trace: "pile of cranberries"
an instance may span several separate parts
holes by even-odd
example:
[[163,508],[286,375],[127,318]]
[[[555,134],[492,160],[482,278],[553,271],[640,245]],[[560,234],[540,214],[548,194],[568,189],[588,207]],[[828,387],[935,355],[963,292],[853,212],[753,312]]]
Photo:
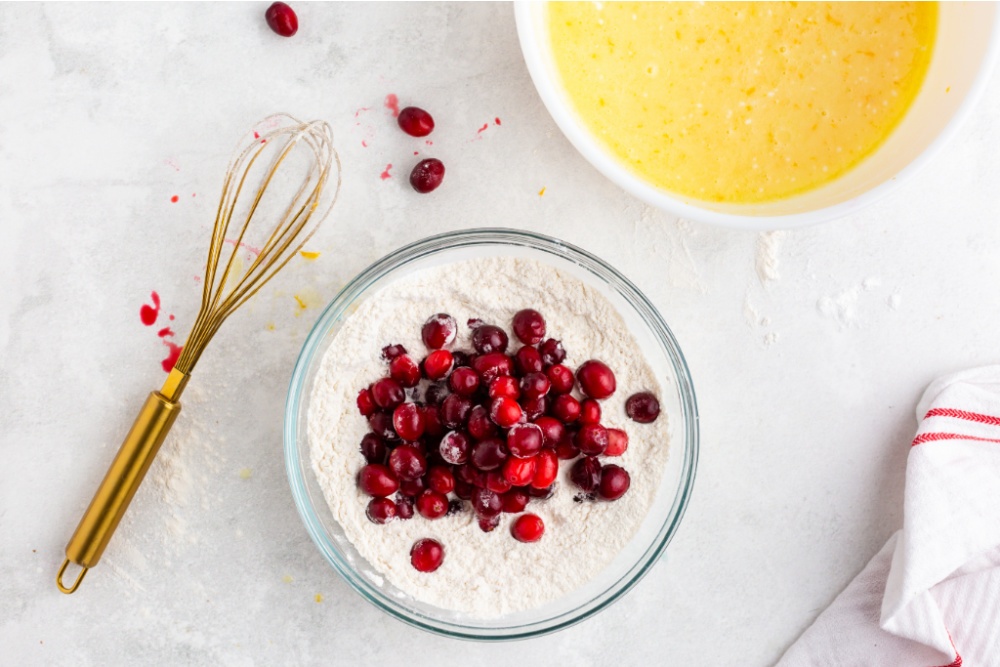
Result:
[[[630,476],[622,466],[602,462],[598,457],[619,457],[628,447],[627,432],[601,425],[601,402],[617,390],[614,372],[599,360],[587,360],[574,371],[562,364],[567,354],[560,341],[546,337],[546,323],[541,313],[528,308],[515,314],[510,328],[522,346],[509,355],[510,338],[503,328],[471,319],[473,351],[451,350],[459,328],[454,318],[444,312],[430,317],[422,327],[421,337],[429,352],[419,362],[400,345],[388,345],[382,351],[389,373],[358,393],[357,406],[371,428],[359,445],[366,462],[358,477],[359,487],[371,497],[366,514],[373,523],[412,519],[415,512],[430,521],[464,509],[469,503],[483,532],[495,530],[502,513],[522,513],[533,499],[546,499],[553,494],[560,460],[571,461],[570,478],[579,491],[574,500],[618,500],[629,490]],[[444,549],[436,540],[422,539],[411,550],[411,565],[423,572],[435,571],[443,561]],[[652,393],[642,392],[626,400],[626,413],[637,422],[650,423],[659,415],[659,405]],[[512,523],[512,537],[525,543],[541,540],[545,524],[536,514],[524,513]]]

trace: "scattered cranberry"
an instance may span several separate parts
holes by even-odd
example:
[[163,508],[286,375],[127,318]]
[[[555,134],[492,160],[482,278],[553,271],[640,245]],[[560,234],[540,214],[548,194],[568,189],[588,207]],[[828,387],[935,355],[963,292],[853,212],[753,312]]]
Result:
[[471,450],[470,461],[474,467],[482,471],[489,471],[499,468],[507,458],[508,453],[502,441],[498,438],[489,438],[475,444]]
[[520,390],[518,381],[514,378],[510,376],[502,376],[494,379],[489,385],[489,389],[488,394],[491,399],[496,399],[502,397],[507,397],[516,401],[520,396]]
[[604,452],[604,456],[621,456],[627,450],[629,440],[628,435],[625,431],[618,429],[608,429],[608,445]]
[[463,464],[468,460],[470,448],[470,443],[464,434],[456,431],[451,431],[443,436],[439,445],[439,452],[443,460],[448,463],[454,465],[459,465]]
[[442,563],[444,558],[444,550],[441,544],[435,540],[427,538],[416,541],[411,549],[410,555],[411,565],[420,572],[430,573],[438,569]]
[[396,508],[396,516],[398,519],[405,520],[412,518],[414,511],[414,504],[412,498],[398,496],[395,502]]
[[445,515],[448,510],[448,502],[447,498],[444,494],[431,490],[426,490],[416,499],[416,510],[422,516],[428,519],[436,519]]
[[436,437],[443,435],[446,431],[441,420],[439,408],[433,405],[427,405],[420,408],[424,421],[425,427],[424,431],[426,435]]
[[472,408],[472,404],[469,399],[455,394],[450,394],[443,401],[440,408],[441,416],[441,420],[446,427],[453,429],[464,427]]
[[480,380],[479,376],[472,368],[466,367],[459,367],[453,371],[448,380],[449,386],[454,393],[467,397],[472,396],[480,386]]
[[470,329],[474,329],[478,327],[483,325],[485,323],[481,319],[477,318],[471,318],[467,320],[467,325]]
[[472,342],[475,349],[482,354],[487,354],[495,352],[503,353],[506,352],[508,345],[508,335],[500,328],[493,325],[483,325],[475,328],[472,337]]
[[509,428],[520,421],[523,413],[519,404],[514,399],[504,396],[492,400],[490,411],[490,416],[493,422],[503,428]]
[[488,384],[498,377],[512,375],[513,365],[512,358],[503,353],[497,352],[480,355],[471,361],[471,365],[480,375],[483,381]]
[[550,381],[545,374],[538,372],[534,372],[525,375],[521,380],[520,385],[521,393],[528,398],[537,398],[545,395],[549,392],[551,385]]
[[357,406],[361,415],[367,417],[373,414],[378,409],[374,401],[371,390],[369,388],[365,388],[359,391],[357,398]]
[[384,378],[374,383],[371,389],[372,396],[376,405],[381,408],[387,410],[392,410],[403,402],[405,395],[403,388],[394,380],[390,378]]
[[415,441],[423,435],[425,427],[424,416],[419,407],[413,403],[407,402],[396,407],[393,413],[393,425],[396,432],[403,440],[411,441]]
[[575,398],[568,394],[561,394],[554,399],[551,408],[551,414],[565,424],[569,424],[577,421],[580,415],[581,409],[579,401]]
[[502,496],[502,511],[505,513],[520,513],[525,509],[531,497],[525,491],[518,489],[513,489]]
[[529,423],[519,423],[512,426],[508,432],[506,441],[508,450],[513,457],[524,459],[534,457],[542,449],[544,438],[543,431],[537,424]]
[[609,397],[616,390],[616,381],[614,373],[606,364],[597,360],[590,360],[585,362],[577,369],[576,377],[584,394],[591,398],[602,399]]
[[545,414],[548,408],[548,400],[546,396],[538,396],[538,397],[522,399],[520,403],[523,413],[528,420],[533,420]]
[[624,495],[628,490],[630,486],[630,477],[627,471],[623,468],[614,464],[610,464],[603,467],[599,488],[599,494],[601,498],[608,500],[616,500]]
[[368,419],[371,431],[383,439],[390,442],[394,442],[399,440],[399,436],[395,431],[393,426],[391,414],[380,411],[371,415]]
[[570,469],[570,479],[574,484],[585,492],[590,493],[595,492],[600,484],[602,467],[596,456],[586,456],[577,460]]
[[428,470],[427,477],[427,484],[430,489],[438,493],[446,495],[453,491],[455,483],[454,476],[449,468],[442,466],[433,466]]
[[408,355],[404,354],[393,357],[389,366],[390,377],[403,387],[414,387],[419,383],[421,375],[418,364]]
[[388,454],[388,450],[383,440],[378,436],[373,433],[368,433],[361,439],[360,449],[367,463],[372,463],[385,464]]
[[543,362],[547,366],[560,364],[566,359],[566,352],[560,340],[550,338],[541,342],[538,347],[538,351]]
[[487,517],[483,516],[479,516],[477,522],[480,529],[484,532],[490,533],[500,524],[500,515]]
[[452,343],[455,339],[457,332],[457,324],[452,316],[444,313],[438,313],[427,320],[423,326],[421,333],[424,344],[430,349],[435,350],[440,349]]
[[650,423],[656,420],[660,412],[660,407],[657,399],[651,392],[642,392],[632,395],[627,399],[625,408],[627,413],[630,418],[639,423]]
[[468,433],[477,441],[496,436],[498,432],[497,426],[492,421],[489,417],[488,411],[481,405],[476,405],[470,412],[467,424]]
[[423,477],[419,477],[409,480],[400,480],[399,487],[399,491],[402,495],[413,498],[417,497],[426,490],[427,486]]
[[283,2],[273,2],[265,12],[265,16],[268,26],[276,33],[284,37],[290,37],[296,34],[298,26],[297,16],[291,7]]
[[397,506],[393,501],[387,498],[380,497],[371,499],[368,505],[366,511],[367,518],[374,523],[379,524],[384,524],[397,517]]
[[406,348],[399,344],[386,345],[382,350],[382,354],[383,358],[390,362],[398,356],[407,354]]
[[542,536],[544,532],[544,524],[541,518],[534,514],[527,513],[517,518],[512,525],[511,532],[514,538],[521,542],[530,543],[538,541]]
[[434,121],[430,114],[421,108],[411,106],[400,110],[397,120],[400,128],[406,133],[415,137],[423,137],[429,135],[434,128]]
[[486,488],[502,496],[502,495],[511,490],[513,485],[506,479],[502,470],[496,470],[486,473],[486,481],[485,488]]
[[435,158],[429,158],[419,162],[412,170],[409,178],[411,186],[418,192],[423,193],[428,193],[440,186],[445,174],[445,168],[442,162]]
[[600,424],[602,411],[599,403],[593,399],[586,399],[581,402],[581,412],[579,420],[580,424]]
[[541,372],[544,369],[542,356],[540,355],[538,350],[530,346],[522,346],[515,354],[515,365],[519,374],[524,375],[531,373]]
[[546,325],[544,319],[540,313],[532,309],[523,309],[515,314],[512,322],[513,330],[518,339],[526,345],[535,345],[541,341],[544,337],[546,332]]
[[400,445],[391,452],[389,458],[389,467],[399,480],[414,480],[423,476],[427,468],[426,456],[414,445]]
[[431,380],[439,380],[445,377],[451,371],[453,364],[453,356],[451,352],[447,350],[435,350],[428,355],[423,362],[424,372],[427,378]]
[[543,489],[552,485],[556,478],[558,473],[558,459],[554,450],[548,449],[542,449],[536,457],[536,473],[529,487],[537,489]]
[[575,443],[582,453],[594,456],[602,454],[606,450],[608,443],[608,433],[606,428],[598,424],[585,424],[580,429],[574,439]]
[[385,497],[395,493],[399,486],[397,479],[389,468],[384,465],[378,464],[368,464],[362,468],[359,474],[359,485],[362,491],[374,497]]
[[556,446],[566,433],[566,428],[560,421],[552,417],[546,416],[536,418],[534,424],[541,429],[543,437],[543,446],[552,448]]
[[480,488],[473,494],[472,501],[473,509],[478,516],[485,517],[493,517],[499,515],[502,510],[502,500],[499,494],[491,490],[484,488]]
[[510,458],[506,460],[503,466],[503,476],[510,485],[519,487],[529,485],[534,478],[537,466],[537,460],[533,457],[529,458]]
[[551,383],[551,391],[556,394],[567,394],[572,390],[575,380],[572,371],[567,367],[561,364],[557,364],[548,368],[545,372]]

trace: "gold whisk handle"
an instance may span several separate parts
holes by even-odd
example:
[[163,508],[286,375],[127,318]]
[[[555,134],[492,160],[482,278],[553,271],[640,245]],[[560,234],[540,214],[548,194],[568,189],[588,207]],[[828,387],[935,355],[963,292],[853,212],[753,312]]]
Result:
[[[66,558],[56,578],[59,590],[67,594],[73,593],[79,586],[88,570],[97,564],[181,409],[178,399],[188,379],[186,374],[174,368],[161,390],[152,392],[146,400],[66,548]],[[62,582],[64,574],[71,561],[83,568],[69,587]]]

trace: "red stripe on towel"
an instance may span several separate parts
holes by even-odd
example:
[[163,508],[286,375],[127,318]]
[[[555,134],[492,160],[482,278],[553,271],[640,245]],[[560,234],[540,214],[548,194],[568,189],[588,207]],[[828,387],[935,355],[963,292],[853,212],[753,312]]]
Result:
[[928,411],[924,418],[935,417],[935,416],[948,417],[966,420],[984,424],[1000,426],[1000,417],[991,416],[973,412],[947,408],[935,408]]
[[912,442],[910,446],[915,446],[926,442],[944,440],[966,440],[984,442],[1000,443],[1000,439],[987,438],[955,433],[931,432],[918,435]]

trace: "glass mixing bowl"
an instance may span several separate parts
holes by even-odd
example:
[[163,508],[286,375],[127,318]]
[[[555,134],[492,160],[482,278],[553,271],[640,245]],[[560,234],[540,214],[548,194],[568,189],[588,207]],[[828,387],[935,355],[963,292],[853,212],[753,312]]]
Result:
[[[357,275],[327,306],[307,338],[295,366],[286,403],[284,433],[286,468],[297,509],[313,541],[330,564],[362,597],[390,615],[422,629],[447,636],[474,640],[503,640],[538,636],[572,625],[604,609],[631,589],[663,554],[679,526],[692,491],[699,449],[698,413],[692,381],[680,347],[656,308],[627,278],[596,256],[559,240],[534,233],[505,229],[481,229],[446,233],[421,240],[394,251]],[[663,386],[662,413],[670,420],[671,453],[653,504],[635,537],[598,576],[565,596],[537,608],[486,620],[418,601],[390,584],[361,556],[345,536],[328,507],[310,462],[307,422],[313,385],[321,360],[342,324],[359,304],[400,277],[425,268],[471,258],[514,255],[548,263],[598,289],[614,304],[632,331]]]

